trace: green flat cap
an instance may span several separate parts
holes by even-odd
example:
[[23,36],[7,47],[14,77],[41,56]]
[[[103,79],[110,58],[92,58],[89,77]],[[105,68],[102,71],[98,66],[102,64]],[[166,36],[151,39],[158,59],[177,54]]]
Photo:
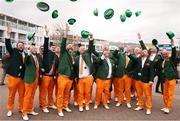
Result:
[[126,20],[126,16],[124,15],[120,15],[120,18],[121,22],[125,22]]
[[171,31],[167,32],[166,31],[166,35],[167,35],[169,39],[171,39],[176,35]]
[[104,18],[107,19],[111,19],[112,18],[114,14],[114,10],[110,8],[108,9],[104,12]]
[[38,2],[36,6],[37,6],[38,9],[44,12],[48,11],[50,7],[49,6],[47,3],[43,2]]
[[132,16],[132,13],[128,8],[125,12],[126,17],[128,17],[128,18]]
[[35,31],[34,33],[29,33],[27,36],[27,38],[29,41],[33,39],[35,35]]
[[4,0],[8,3],[10,3],[14,1],[15,0]]
[[58,10],[54,10],[52,13],[52,18],[54,19],[58,17]]
[[68,23],[71,25],[73,25],[76,21],[77,20],[73,18],[69,18],[71,19],[68,19]]
[[88,38],[89,34],[89,32],[87,31],[82,30],[81,33],[82,38]]
[[98,9],[96,8],[93,12],[94,16],[98,16]]
[[141,11],[136,11],[135,14],[137,18],[141,13]]

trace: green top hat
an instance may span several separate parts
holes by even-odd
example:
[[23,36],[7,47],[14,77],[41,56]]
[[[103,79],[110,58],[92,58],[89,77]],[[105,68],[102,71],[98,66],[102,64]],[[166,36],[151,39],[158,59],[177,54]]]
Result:
[[52,18],[54,19],[58,17],[58,10],[54,10],[52,13]]
[[166,31],[166,35],[167,35],[169,39],[171,39],[176,35],[171,31],[167,32]]
[[14,1],[15,0],[4,0],[9,3],[10,3]]
[[98,16],[98,9],[96,8],[93,12],[94,16]]
[[35,35],[35,31],[34,33],[29,33],[27,37],[27,38],[29,41],[33,39]]
[[38,9],[45,12],[49,10],[49,8],[50,8],[48,4],[44,2],[38,2],[36,6],[37,6]]
[[126,16],[124,15],[120,15],[120,18],[121,22],[125,22],[126,20]]
[[108,9],[104,12],[104,18],[107,19],[111,19],[112,18],[114,14],[114,10],[110,8]]
[[132,16],[132,13],[128,8],[125,12],[126,17],[128,17],[128,18]]
[[137,18],[141,13],[141,11],[136,11],[135,14]]
[[82,30],[81,33],[82,38],[88,38],[89,34],[89,32],[87,31]]
[[76,21],[77,20],[73,18],[69,18],[71,19],[68,19],[68,23],[71,25],[73,25]]

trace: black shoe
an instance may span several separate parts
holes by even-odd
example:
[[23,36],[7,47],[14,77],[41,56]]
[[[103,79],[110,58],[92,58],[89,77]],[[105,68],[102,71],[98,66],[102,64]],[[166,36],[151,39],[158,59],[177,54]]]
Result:
[[0,86],[6,85],[4,84],[6,83],[2,83],[1,85],[0,83]]

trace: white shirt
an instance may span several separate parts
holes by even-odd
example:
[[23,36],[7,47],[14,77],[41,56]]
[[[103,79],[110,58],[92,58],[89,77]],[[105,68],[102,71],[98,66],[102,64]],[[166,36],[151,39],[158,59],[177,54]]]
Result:
[[112,72],[112,65],[109,58],[106,58],[106,60],[108,64],[109,68],[109,72],[107,78],[111,78]]
[[151,54],[149,58],[152,62],[153,61],[156,55],[157,54]]
[[84,73],[80,74],[80,71],[79,72],[79,78],[84,78],[89,76],[90,74],[90,70],[86,63],[85,62],[82,57],[82,55],[80,55],[79,64],[79,70],[80,70],[81,66],[80,63],[81,65],[81,60],[83,60],[83,71],[82,72]]
[[144,66],[145,62],[147,58],[148,57],[144,57],[143,59],[142,57],[142,69]]

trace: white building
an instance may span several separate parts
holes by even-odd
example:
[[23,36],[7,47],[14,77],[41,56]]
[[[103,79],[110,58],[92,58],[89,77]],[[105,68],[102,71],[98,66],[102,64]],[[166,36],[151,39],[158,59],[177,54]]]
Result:
[[26,47],[32,42],[29,42],[27,38],[28,33],[33,32],[35,32],[35,36],[36,44],[37,47],[43,44],[43,30],[42,26],[29,22],[23,20],[10,16],[0,13],[0,60],[4,54],[5,53],[6,53],[5,45],[4,41],[5,43],[5,35],[6,25],[8,24],[12,27],[12,31],[11,36],[12,44],[15,43],[19,42],[17,41],[22,41],[24,42]]

